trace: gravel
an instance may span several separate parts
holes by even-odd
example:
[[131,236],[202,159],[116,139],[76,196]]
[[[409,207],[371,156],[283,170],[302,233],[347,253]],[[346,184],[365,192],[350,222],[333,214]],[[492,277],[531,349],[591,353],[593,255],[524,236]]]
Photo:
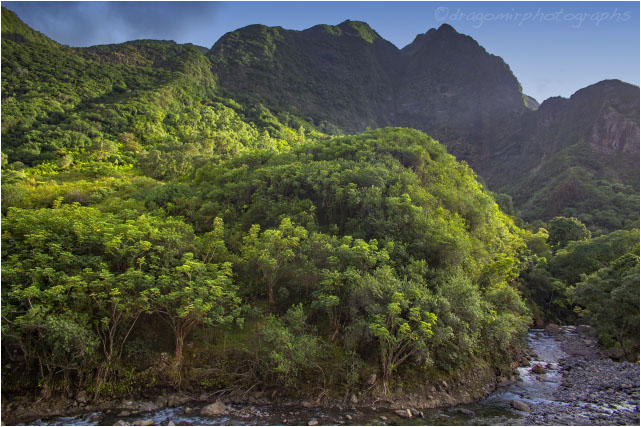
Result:
[[563,336],[562,348],[569,356],[560,360],[560,367],[563,377],[561,384],[554,393],[552,401],[531,405],[531,413],[522,420],[523,425],[640,425],[639,406],[639,363],[616,362],[604,356],[597,346],[594,340],[566,332]]

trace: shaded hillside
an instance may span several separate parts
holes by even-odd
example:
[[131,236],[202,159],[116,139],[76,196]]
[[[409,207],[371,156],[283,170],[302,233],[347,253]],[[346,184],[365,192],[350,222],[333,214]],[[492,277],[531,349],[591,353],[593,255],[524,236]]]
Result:
[[221,85],[233,96],[248,102],[260,102],[271,108],[283,109],[298,115],[312,117],[321,128],[330,131],[336,127],[349,132],[362,131],[368,126],[377,127],[391,124],[390,112],[394,94],[393,83],[398,75],[397,70],[401,64],[397,63],[398,49],[383,39],[366,24],[358,21],[346,21],[337,26],[319,25],[303,31],[285,30],[279,27],[272,28],[260,25],[252,25],[224,35],[212,48],[208,54]]
[[558,215],[576,216],[596,230],[612,231],[621,228],[639,227],[639,87],[615,80],[607,80],[582,89],[569,98],[551,98],[542,103],[536,113],[531,115],[513,144],[496,153],[486,176],[489,185],[513,196],[515,204],[520,207],[522,216],[528,220],[539,219],[548,220]]
[[346,21],[337,26],[321,25],[302,31],[296,31],[260,26],[246,27],[227,34],[216,43],[208,54],[220,79],[220,83],[232,96],[310,117],[318,124],[328,122],[347,132],[363,131],[367,127],[378,127],[390,125],[407,126],[423,130],[446,143],[453,154],[475,167],[488,158],[490,139],[511,131],[498,129],[497,123],[515,119],[527,109],[518,82],[502,59],[489,54],[471,38],[460,34],[447,24],[417,36],[413,43],[400,50],[382,38],[366,24],[358,21]]

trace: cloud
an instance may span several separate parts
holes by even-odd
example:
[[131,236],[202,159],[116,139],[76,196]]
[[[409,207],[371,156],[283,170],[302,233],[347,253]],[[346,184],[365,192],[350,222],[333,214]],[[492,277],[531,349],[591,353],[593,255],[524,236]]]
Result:
[[3,5],[16,12],[21,19],[34,28],[61,43],[73,46],[87,46],[96,44],[117,43],[137,39],[169,39],[182,43],[189,42],[211,46],[215,40],[210,40],[206,33],[213,23],[219,5],[211,2],[3,2]]

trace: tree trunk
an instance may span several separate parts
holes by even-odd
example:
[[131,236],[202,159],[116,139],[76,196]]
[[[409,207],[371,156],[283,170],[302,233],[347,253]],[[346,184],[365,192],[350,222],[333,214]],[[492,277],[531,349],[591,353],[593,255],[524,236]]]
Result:
[[184,341],[184,336],[183,334],[177,333],[175,339],[175,349],[174,364],[179,370],[181,366],[182,364],[183,355]]
[[273,289],[273,283],[269,282],[268,285],[268,290],[269,302],[270,306],[275,304],[274,294]]
[[186,336],[177,330],[175,337],[175,353],[173,363],[171,370],[171,374],[173,385],[180,389],[181,384],[182,380],[182,363],[183,359],[184,337]]

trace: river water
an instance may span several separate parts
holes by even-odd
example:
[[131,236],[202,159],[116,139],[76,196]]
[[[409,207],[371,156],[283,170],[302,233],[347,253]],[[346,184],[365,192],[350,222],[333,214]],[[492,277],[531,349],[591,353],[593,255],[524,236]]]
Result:
[[[559,369],[559,360],[567,355],[561,349],[554,337],[536,329],[530,331],[528,336],[530,347],[536,355],[535,359],[530,361],[530,367],[519,367],[520,380],[512,384],[500,387],[489,396],[475,403],[449,408],[434,409],[423,411],[424,417],[402,418],[390,410],[365,407],[343,410],[320,408],[289,407],[276,405],[234,406],[233,415],[214,417],[203,417],[198,415],[203,404],[186,405],[128,417],[119,417],[97,412],[71,417],[61,417],[37,420],[30,425],[117,425],[132,424],[145,420],[153,420],[153,425],[307,425],[316,422],[320,425],[492,425],[519,424],[519,420],[526,414],[511,407],[511,402],[518,400],[531,404],[542,402],[562,405],[562,402],[553,402],[553,393],[560,384],[562,378]],[[547,368],[545,374],[532,374],[531,369],[537,363]],[[569,329],[564,333],[574,333]]]

